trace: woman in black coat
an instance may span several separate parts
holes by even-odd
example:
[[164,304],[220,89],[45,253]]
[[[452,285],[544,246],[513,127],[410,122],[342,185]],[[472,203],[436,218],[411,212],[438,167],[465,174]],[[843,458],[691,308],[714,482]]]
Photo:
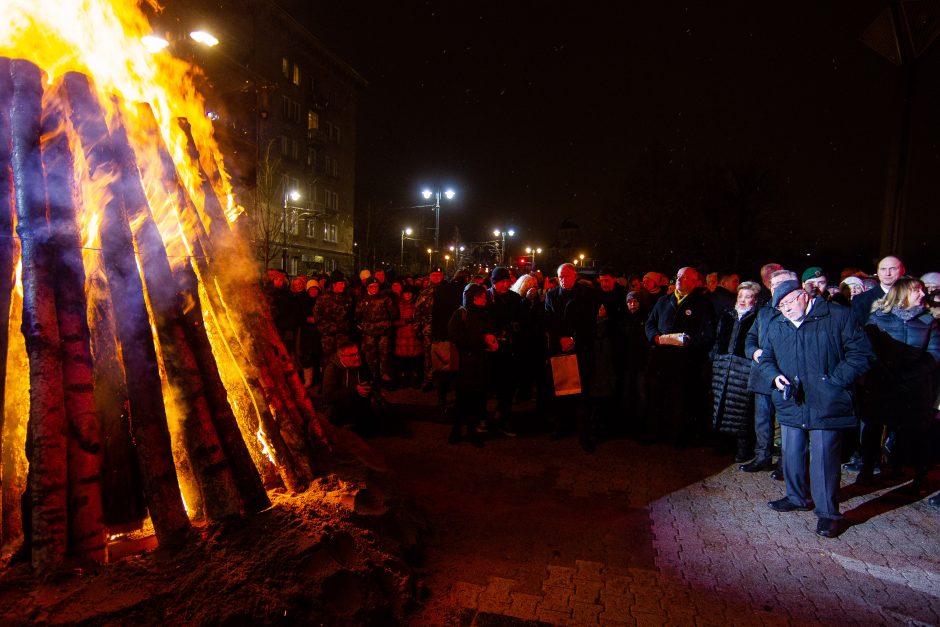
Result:
[[486,310],[487,294],[485,287],[471,282],[465,288],[463,294],[463,306],[453,313],[448,324],[448,337],[457,347],[459,354],[458,374],[455,381],[456,401],[455,421],[448,441],[453,444],[459,442],[461,435],[461,426],[466,425],[468,440],[475,446],[482,446],[481,431],[477,429],[480,422],[486,418],[486,395],[489,375],[487,353],[496,351],[498,347],[493,325]]
[[748,332],[756,319],[756,305],[761,286],[753,282],[744,282],[739,285],[734,309],[724,311],[719,320],[716,340],[711,354],[712,362],[713,427],[716,431],[734,437],[736,442],[735,462],[744,462],[753,457],[754,423],[754,399],[748,385],[752,362],[746,357],[745,342]]
[[896,474],[900,474],[906,456],[910,457],[914,467],[913,492],[926,491],[926,476],[929,460],[929,434],[938,364],[940,360],[940,323],[924,308],[924,285],[915,278],[903,277],[894,284],[884,298],[875,302],[865,328],[877,357],[865,381],[860,405],[866,425],[862,442],[863,462],[858,481],[862,483],[872,483],[874,467],[879,462],[882,427],[896,430],[895,446],[890,459]]

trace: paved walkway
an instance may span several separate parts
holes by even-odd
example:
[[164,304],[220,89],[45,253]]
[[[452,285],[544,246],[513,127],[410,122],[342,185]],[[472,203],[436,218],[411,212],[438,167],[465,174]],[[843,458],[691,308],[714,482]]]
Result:
[[[398,392],[397,400],[407,403],[405,434],[374,439],[408,492],[427,513],[434,528],[422,574],[430,596],[413,618],[415,625],[881,625],[940,625],[940,512],[904,494],[902,483],[860,490],[843,480],[842,508],[851,526],[836,540],[815,536],[815,518],[812,512],[776,513],[766,503],[783,495],[783,487],[766,473],[744,474],[729,460],[701,447],[683,451],[620,440],[603,443],[594,455],[583,454],[574,437],[553,443],[530,422],[528,435],[490,440],[483,449],[444,443],[450,427],[434,420],[426,396]],[[940,485],[940,474],[933,472],[933,485]]]

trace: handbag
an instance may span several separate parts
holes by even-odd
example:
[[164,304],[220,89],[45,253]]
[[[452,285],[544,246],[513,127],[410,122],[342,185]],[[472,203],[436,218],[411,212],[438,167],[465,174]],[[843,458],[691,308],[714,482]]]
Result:
[[578,394],[582,393],[581,382],[578,367],[577,354],[565,354],[551,357],[550,362],[555,392],[555,396],[560,396]]
[[459,369],[459,353],[455,344],[450,341],[433,341],[431,347],[431,372],[457,372]]

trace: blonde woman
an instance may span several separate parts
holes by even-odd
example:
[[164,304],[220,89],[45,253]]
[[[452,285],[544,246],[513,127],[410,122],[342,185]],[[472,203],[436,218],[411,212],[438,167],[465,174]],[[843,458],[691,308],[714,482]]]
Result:
[[914,467],[914,480],[910,490],[918,494],[926,491],[926,479],[929,457],[929,428],[933,413],[932,404],[940,353],[940,323],[925,309],[923,284],[917,278],[901,277],[893,284],[885,297],[875,302],[865,328],[874,349],[876,360],[866,380],[860,408],[863,412],[864,425],[862,441],[863,463],[857,481],[863,484],[874,483],[874,469],[879,463],[882,430],[886,428],[895,435],[890,455],[895,474],[900,476],[906,458],[910,457]]

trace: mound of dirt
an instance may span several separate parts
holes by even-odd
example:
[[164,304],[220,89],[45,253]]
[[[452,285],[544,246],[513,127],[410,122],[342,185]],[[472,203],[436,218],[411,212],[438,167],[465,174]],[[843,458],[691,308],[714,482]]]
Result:
[[381,487],[382,480],[368,479],[366,470],[327,475],[298,496],[272,492],[272,508],[256,515],[230,523],[195,528],[196,537],[183,549],[176,551],[153,550],[93,569],[70,569],[42,581],[24,564],[8,566],[0,572],[0,624],[11,625],[46,623],[231,625],[285,623],[337,625],[382,625],[399,623],[416,600],[416,585],[411,566],[419,557],[426,526],[419,514],[406,502]]

